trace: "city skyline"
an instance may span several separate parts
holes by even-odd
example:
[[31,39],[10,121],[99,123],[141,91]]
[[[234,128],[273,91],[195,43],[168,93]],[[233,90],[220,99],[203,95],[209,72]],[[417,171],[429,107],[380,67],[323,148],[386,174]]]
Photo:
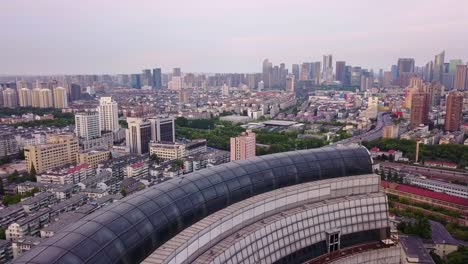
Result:
[[[126,1],[85,1],[75,2],[47,0],[36,6],[28,1],[16,1],[1,4],[5,11],[0,18],[7,23],[4,34],[11,40],[0,43],[1,56],[0,75],[114,74],[139,72],[139,69],[162,67],[164,72],[176,67],[181,67],[187,72],[258,72],[260,62],[267,58],[276,63],[284,62],[289,69],[292,63],[320,61],[323,54],[333,54],[334,59],[376,70],[380,68],[387,69],[399,58],[414,57],[417,65],[422,66],[443,50],[447,52],[446,57],[467,60],[468,54],[461,44],[466,41],[468,20],[463,13],[465,3],[454,1],[394,1],[390,3],[379,3],[378,9],[372,9],[374,2],[365,0],[351,3],[335,1],[329,1],[318,6],[316,1],[296,1],[285,3],[270,1],[223,3],[209,0],[195,3],[180,1],[174,3],[143,1],[137,3]],[[393,16],[382,19],[385,14]]]

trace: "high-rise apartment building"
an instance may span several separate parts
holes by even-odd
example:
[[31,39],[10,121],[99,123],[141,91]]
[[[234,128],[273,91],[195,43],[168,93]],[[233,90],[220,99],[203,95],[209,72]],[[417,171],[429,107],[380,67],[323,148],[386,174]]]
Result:
[[151,125],[150,121],[144,118],[139,118],[127,117],[128,128],[126,130],[126,140],[127,146],[130,150],[130,153],[144,154],[149,152],[149,144],[151,140]]
[[22,88],[18,90],[18,94],[19,102],[20,107],[28,107],[32,106],[32,93],[30,89],[26,88]]
[[11,88],[7,88],[2,92],[3,96],[3,106],[9,108],[16,108],[18,105],[18,98],[17,94],[15,90]]
[[446,131],[450,131],[451,132],[460,130],[460,127],[462,119],[463,102],[464,98],[463,93],[459,92],[451,92],[447,97],[446,106],[445,129]]
[[286,81],[286,91],[290,92],[294,92],[294,79],[295,79],[294,75],[290,74],[288,76],[287,74]]
[[139,74],[131,74],[131,87],[135,89],[141,89],[142,84],[141,79],[141,75]]
[[99,121],[99,113],[94,111],[87,112],[80,112],[75,114],[75,133],[77,137],[82,138],[87,140],[100,137],[101,133]]
[[36,172],[37,173],[41,173],[49,169],[55,168],[71,164],[75,164],[77,160],[77,155],[79,152],[79,147],[77,138],[69,134],[59,134],[55,135],[49,135],[47,139],[47,143],[45,144],[28,145],[24,147],[24,153],[28,171],[31,171],[33,166]]
[[60,109],[67,108],[68,106],[68,98],[67,91],[65,88],[61,87],[57,87],[53,89],[54,96],[53,94],[54,103],[54,107]]
[[426,64],[424,74],[423,76],[425,81],[427,82],[431,82],[433,78],[433,61],[431,61]]
[[100,130],[103,131],[110,131],[114,132],[118,131],[118,130],[120,126],[118,122],[118,107],[117,102],[113,101],[111,97],[101,97],[99,102],[99,106],[97,107],[97,111],[99,114]]
[[44,89],[40,89],[39,106],[41,108],[50,108],[54,107],[54,105],[53,94],[51,90],[47,88],[42,88]]
[[153,89],[161,89],[162,87],[162,77],[161,68],[154,68],[153,71]]
[[466,65],[457,65],[456,67],[454,83],[454,89],[459,91],[463,91],[468,88],[467,87],[468,70],[468,66]]
[[344,84],[345,78],[345,74],[346,62],[344,61],[336,61],[336,77],[335,75],[336,80],[340,82],[342,84]]
[[231,160],[243,160],[257,156],[255,150],[256,146],[256,137],[255,133],[250,130],[245,131],[240,136],[234,137],[230,139],[230,152]]
[[422,124],[425,125],[429,124],[428,123],[429,103],[429,95],[426,93],[421,92],[412,95],[411,100],[410,126],[413,129],[417,127]]

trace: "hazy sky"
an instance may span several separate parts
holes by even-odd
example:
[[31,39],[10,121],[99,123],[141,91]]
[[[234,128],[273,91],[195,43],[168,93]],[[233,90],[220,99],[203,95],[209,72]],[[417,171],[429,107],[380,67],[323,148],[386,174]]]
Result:
[[398,57],[415,57],[417,65],[423,65],[437,53],[445,49],[447,58],[468,59],[468,0],[241,0],[35,0],[0,0],[0,74],[40,74],[137,73],[146,68],[162,67],[164,73],[175,67],[181,67],[182,71],[203,72],[257,72],[261,70],[262,59],[269,58],[274,64],[285,63],[290,70],[292,63],[321,60],[322,54],[334,54],[334,60],[345,60],[348,64],[377,69],[386,68],[395,63]]

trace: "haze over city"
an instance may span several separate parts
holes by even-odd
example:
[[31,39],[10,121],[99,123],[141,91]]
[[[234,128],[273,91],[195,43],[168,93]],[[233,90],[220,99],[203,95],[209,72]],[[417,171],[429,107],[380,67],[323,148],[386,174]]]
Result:
[[448,57],[468,59],[468,52],[464,46],[468,41],[468,2],[455,0],[375,1],[366,0],[348,1],[337,1],[295,0],[291,1],[263,0],[217,1],[213,0],[191,1],[136,1],[106,0],[102,1],[86,0],[81,1],[57,0],[29,1],[19,0],[15,1],[2,1],[0,17],[3,39],[0,43],[0,74],[110,74],[135,72],[140,69],[158,66],[167,69],[182,66],[187,72],[257,72],[259,63],[265,58],[290,64],[305,61],[320,60],[322,54],[332,54],[339,60],[344,60],[353,65],[364,65],[370,69],[388,69],[398,57],[413,57],[419,66],[433,58],[433,54],[445,49]]

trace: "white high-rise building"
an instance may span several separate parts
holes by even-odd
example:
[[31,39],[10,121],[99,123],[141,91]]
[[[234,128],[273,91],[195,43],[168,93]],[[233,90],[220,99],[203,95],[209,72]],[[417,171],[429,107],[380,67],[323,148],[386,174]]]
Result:
[[52,108],[54,105],[52,92],[50,89],[44,88],[42,89],[40,89],[40,91],[39,96],[40,94],[39,101],[39,107],[44,108]]
[[41,88],[36,88],[32,89],[32,107],[40,107],[41,90]]
[[68,102],[67,89],[66,89],[62,87],[57,87],[53,89],[54,99],[54,107],[57,108],[61,109],[69,107],[68,106]]
[[286,78],[286,91],[289,92],[294,92],[294,82],[295,76],[292,74],[288,74]]
[[20,88],[18,94],[19,92],[19,103],[20,107],[27,107],[32,106],[32,93],[30,89],[26,88]]
[[225,83],[224,85],[223,83],[222,90],[222,95],[225,96],[229,96],[229,86]]
[[259,82],[258,85],[258,91],[260,91],[264,90],[264,81],[263,80]]
[[75,114],[75,134],[79,137],[87,140],[100,137],[101,135],[100,127],[99,122],[99,116],[98,112],[81,112]]
[[172,117],[152,117],[154,118],[149,118],[149,122],[151,123],[151,138],[153,141],[160,142],[170,142],[174,143],[175,141],[175,119]]
[[99,105],[97,108],[97,110],[99,114],[100,130],[103,131],[110,131],[114,132],[118,131],[119,127],[118,118],[118,106],[117,102],[113,101],[111,97],[101,97],[100,100]]

